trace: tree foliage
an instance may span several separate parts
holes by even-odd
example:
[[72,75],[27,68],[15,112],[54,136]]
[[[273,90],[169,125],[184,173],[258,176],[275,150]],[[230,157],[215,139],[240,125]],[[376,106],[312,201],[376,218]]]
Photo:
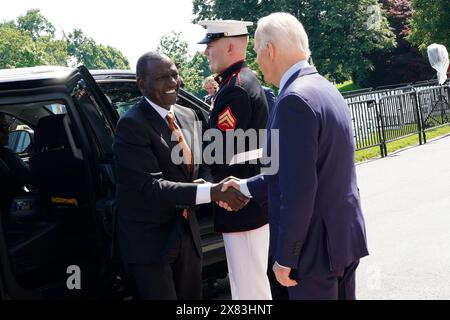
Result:
[[173,31],[172,32],[165,34],[160,38],[160,42],[157,51],[164,53],[174,61],[178,68],[183,68],[189,59],[189,47],[187,41],[183,41],[181,38],[181,34]]
[[35,44],[30,36],[26,34],[11,23],[5,23],[0,25],[0,68],[26,67],[36,65],[40,63],[39,56],[36,55],[36,51]]
[[29,67],[40,65],[54,65],[67,66],[70,64],[83,64],[92,69],[104,69],[109,68],[128,69],[129,65],[128,61],[120,51],[109,46],[105,46],[98,44],[92,39],[86,37],[80,29],[76,29],[63,39],[55,39],[55,27],[42,15],[38,9],[31,9],[24,15],[18,17],[17,21],[7,21],[0,24],[0,68],[6,68]]
[[412,0],[413,10],[414,8],[414,14],[411,21],[411,34],[408,38],[412,43],[418,46],[422,53],[426,53],[427,46],[433,43],[437,43],[445,45],[450,50],[450,0],[435,0],[431,1],[427,0]]
[[[193,0],[193,13],[197,15],[194,21],[205,19],[241,19],[256,22],[259,18],[274,12],[282,11],[291,13],[303,23],[309,37],[313,60],[319,71],[333,80],[340,82],[353,76],[357,80],[374,67],[368,57],[373,50],[391,48],[395,45],[395,37],[389,27],[386,17],[377,0],[281,0],[277,1],[265,0]],[[255,27],[251,30],[252,35]]]
[[112,47],[98,44],[91,38],[85,36],[81,29],[76,29],[68,35],[67,39],[68,51],[69,55],[75,59],[75,64],[83,64],[89,69],[129,69],[129,63],[125,56],[118,50]]
[[381,0],[383,8],[386,12],[388,20],[395,33],[397,46],[393,49],[387,51],[377,50],[372,53],[370,57],[374,65],[374,70],[367,74],[367,81],[363,81],[364,85],[374,87],[384,85],[413,82],[431,79],[435,73],[424,56],[419,52],[418,48],[411,45],[407,38],[410,33],[409,20],[413,15],[411,0]]
[[41,14],[39,9],[32,9],[28,10],[26,14],[18,17],[17,24],[18,28],[26,32],[28,32],[33,39],[35,41],[43,36],[48,36],[51,38],[53,38],[55,34],[55,27]]
[[195,55],[191,57],[189,54],[189,50],[188,43],[181,39],[181,34],[173,31],[162,36],[157,51],[164,53],[174,61],[178,69],[184,85],[185,89],[199,97],[203,96],[205,92],[203,89],[203,81],[210,73],[206,57],[200,52],[195,53]]

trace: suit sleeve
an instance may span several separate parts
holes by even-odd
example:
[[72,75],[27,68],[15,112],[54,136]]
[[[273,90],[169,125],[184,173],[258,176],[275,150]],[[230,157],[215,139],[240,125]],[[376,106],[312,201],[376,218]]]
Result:
[[159,203],[183,207],[188,206],[195,205],[197,185],[194,183],[185,183],[169,181],[164,179],[156,157],[152,149],[151,142],[148,135],[143,127],[142,123],[130,117],[124,117],[118,122],[113,148],[115,156],[118,181],[120,184],[129,190],[142,193],[151,204]]
[[266,206],[267,204],[267,181],[264,175],[260,174],[258,175],[247,179],[247,186],[249,190],[251,196],[262,206]]
[[279,101],[275,126],[279,131],[279,155],[280,159],[279,174],[280,200],[280,213],[278,231],[277,247],[275,253],[275,258],[278,263],[286,267],[297,268],[299,256],[307,236],[311,218],[313,213],[318,181],[316,168],[317,164],[319,123],[316,115],[303,99],[295,95],[289,95]]

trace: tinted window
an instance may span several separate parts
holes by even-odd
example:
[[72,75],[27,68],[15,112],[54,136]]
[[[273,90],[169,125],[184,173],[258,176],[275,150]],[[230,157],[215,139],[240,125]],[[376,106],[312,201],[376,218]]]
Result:
[[129,81],[131,82],[123,81],[118,82],[100,82],[99,85],[102,90],[105,94],[110,100],[113,104],[117,111],[120,117],[142,98],[142,96],[136,85],[135,81]]

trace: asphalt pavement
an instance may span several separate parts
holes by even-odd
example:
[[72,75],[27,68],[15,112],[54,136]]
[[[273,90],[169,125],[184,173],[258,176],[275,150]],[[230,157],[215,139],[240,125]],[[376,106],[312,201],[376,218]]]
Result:
[[[370,255],[362,259],[357,270],[357,298],[364,300],[401,300],[450,299],[450,135],[437,139],[420,146],[416,146],[396,152],[385,158],[372,160],[357,164],[358,183],[361,195],[361,202],[365,220]],[[215,299],[231,299],[225,278],[216,287],[220,288],[219,293],[215,295]]]
[[386,158],[374,160],[357,165],[358,184],[360,189],[362,206],[366,223],[368,243],[370,256],[363,258],[357,271],[357,299],[450,299],[450,136],[445,136],[423,145],[409,148],[391,155]]

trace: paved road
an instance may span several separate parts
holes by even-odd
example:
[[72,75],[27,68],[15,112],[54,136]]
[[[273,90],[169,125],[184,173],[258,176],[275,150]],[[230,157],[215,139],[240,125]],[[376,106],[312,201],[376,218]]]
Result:
[[360,164],[356,167],[367,231],[370,256],[362,259],[357,274],[357,293],[359,299],[450,299],[450,135],[422,145],[401,151],[386,158]]
[[[391,155],[387,158],[374,160],[357,165],[358,180],[366,224],[370,256],[363,258],[357,272],[357,299],[450,299],[450,136],[431,141],[425,145],[413,147]],[[230,299],[229,293],[223,291],[216,299]]]

